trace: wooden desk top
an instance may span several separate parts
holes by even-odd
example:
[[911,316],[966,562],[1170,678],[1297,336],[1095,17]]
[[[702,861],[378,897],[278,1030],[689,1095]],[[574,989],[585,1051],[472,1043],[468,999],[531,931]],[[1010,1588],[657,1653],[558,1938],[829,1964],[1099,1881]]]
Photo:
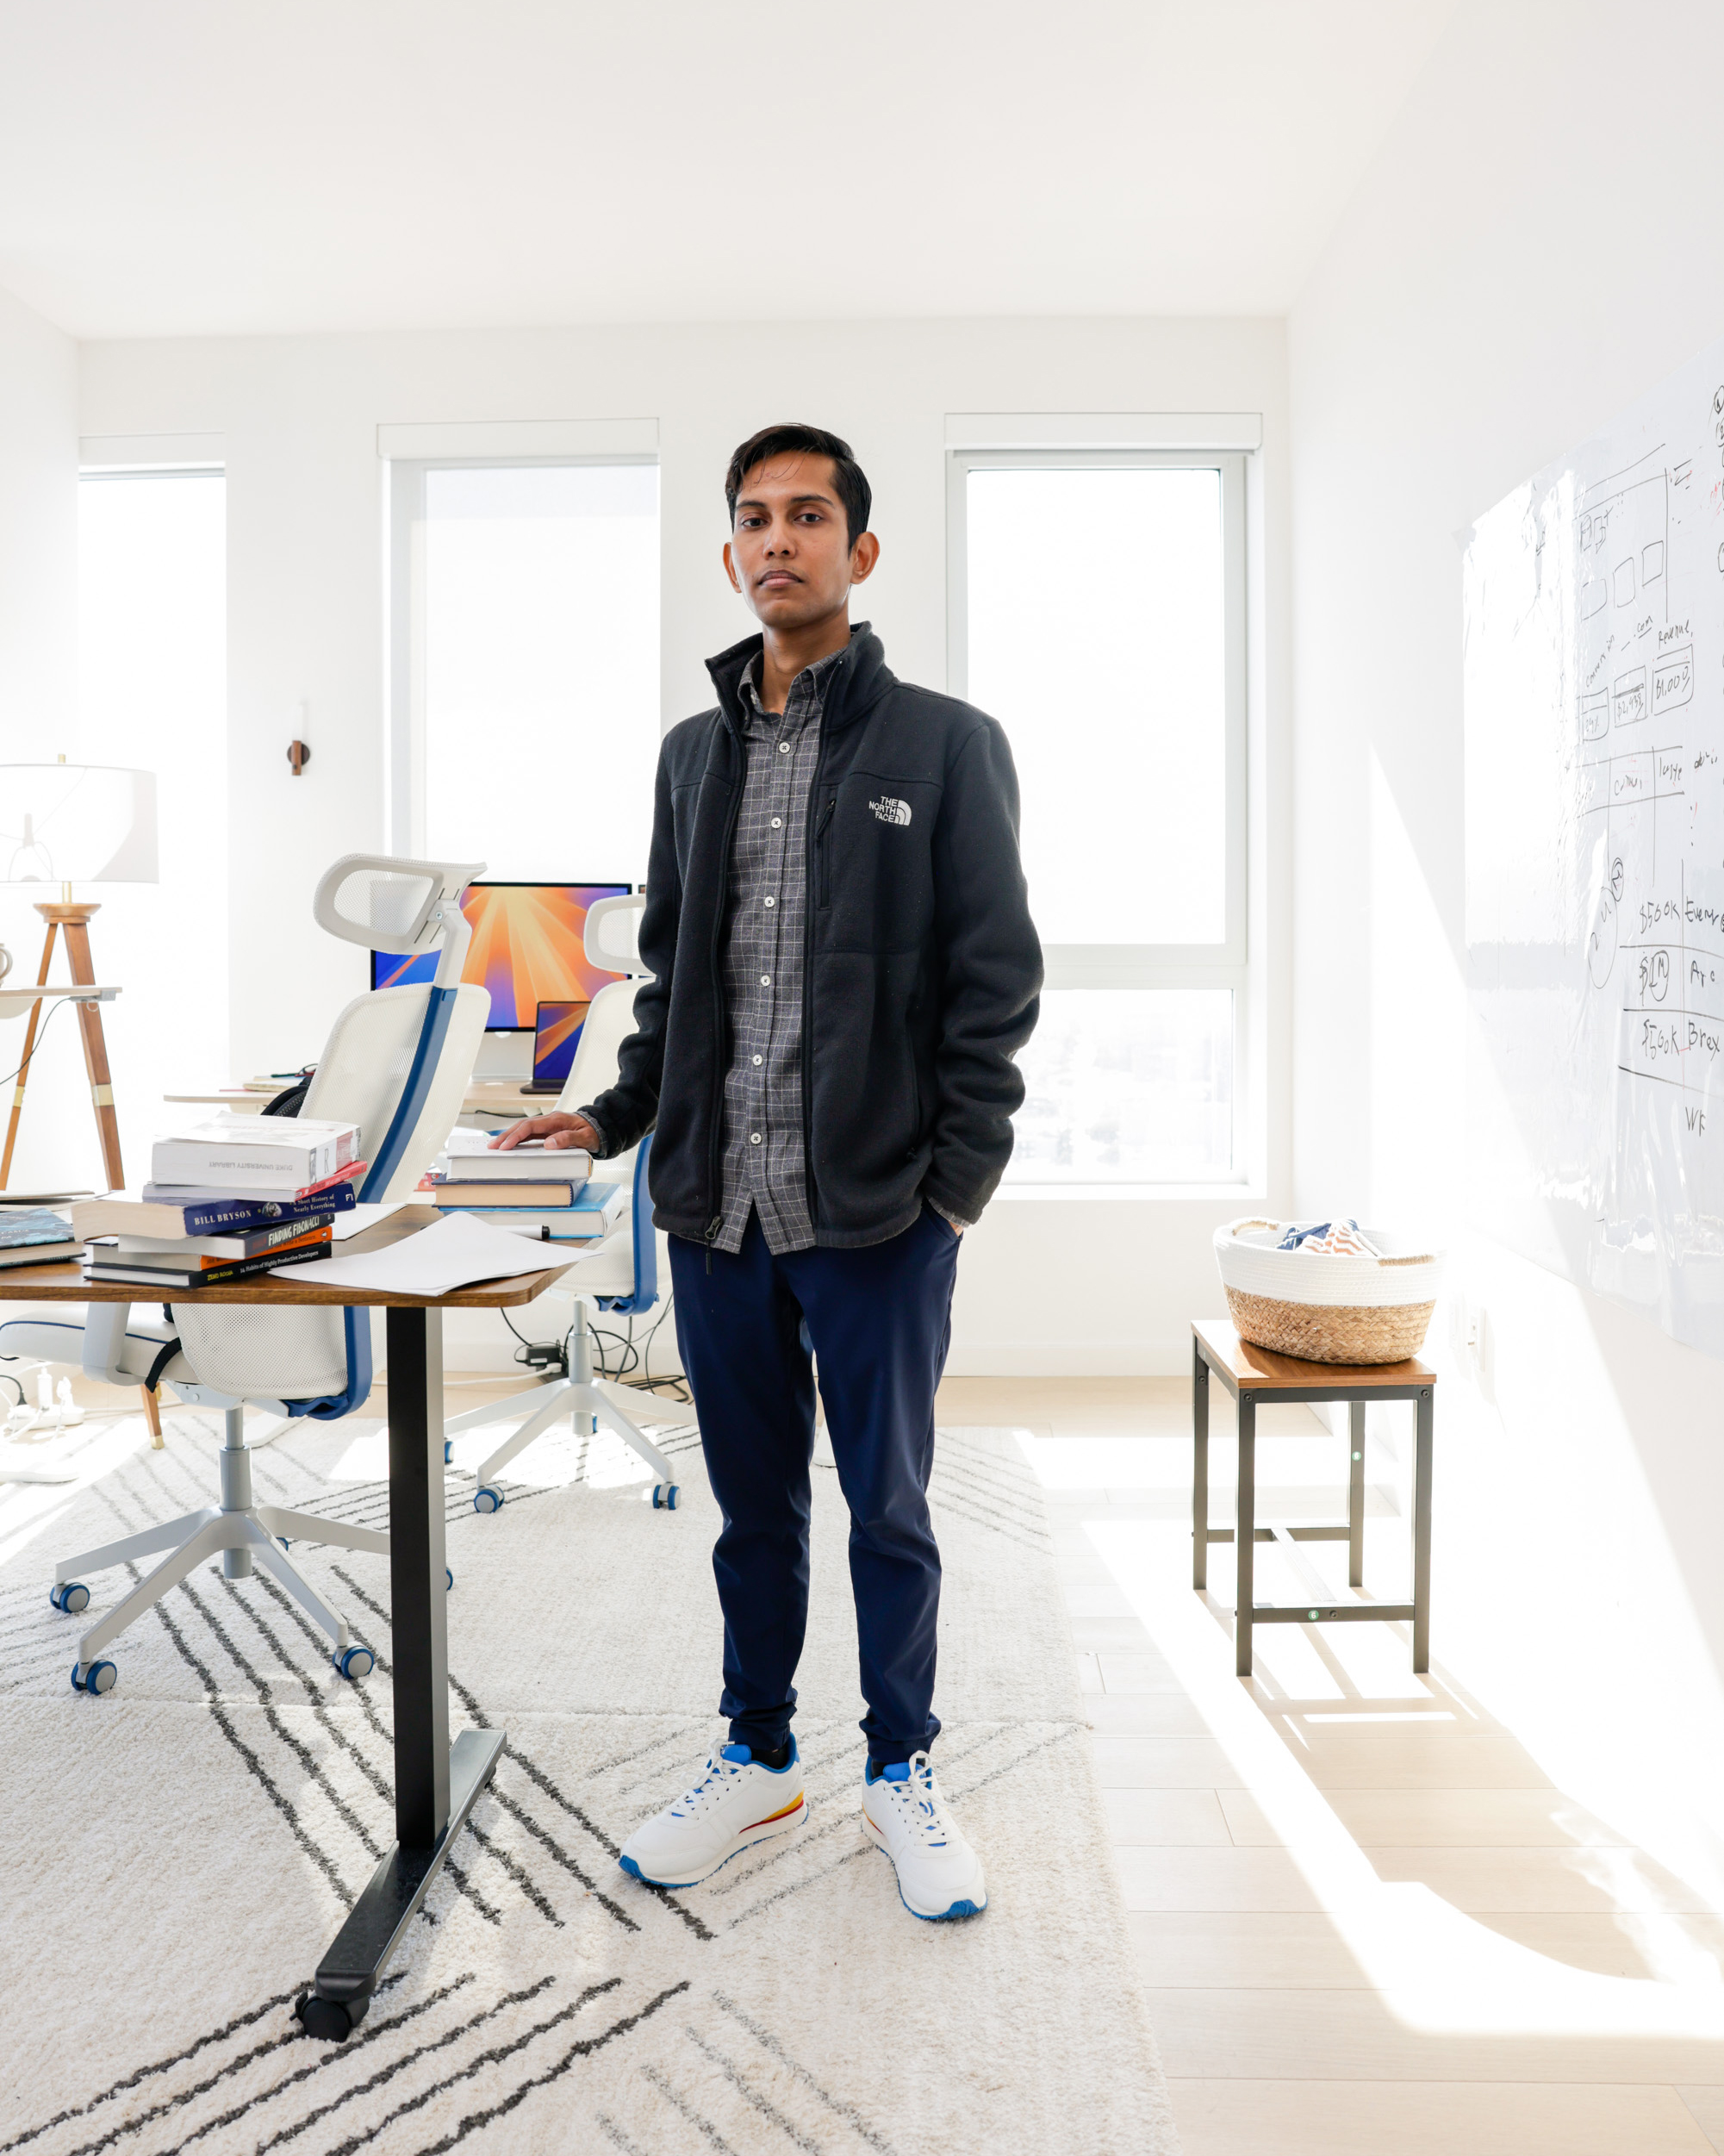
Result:
[[[501,1118],[514,1118],[544,1113],[556,1106],[556,1094],[524,1094],[520,1081],[470,1081],[464,1094],[462,1114],[495,1114]],[[274,1094],[233,1087],[215,1091],[166,1094],[162,1098],[171,1106],[217,1106],[240,1113],[259,1113]],[[294,1081],[284,1079],[276,1089],[277,1094],[288,1090]]]
[[1229,1318],[1192,1320],[1192,1330],[1234,1388],[1255,1392],[1279,1388],[1312,1390],[1332,1385],[1338,1391],[1434,1386],[1438,1374],[1416,1358],[1379,1365],[1346,1366],[1291,1358],[1241,1341]]
[[[240,1305],[281,1307],[332,1306],[384,1306],[434,1308],[506,1308],[531,1303],[569,1267],[572,1259],[507,1281],[469,1286],[441,1297],[423,1298],[316,1285],[318,1263],[289,1267],[221,1286],[163,1293],[139,1284],[87,1281],[78,1262],[0,1268],[0,1303],[49,1301]],[[360,1256],[383,1249],[443,1218],[433,1206],[407,1206],[336,1247],[340,1255]]]

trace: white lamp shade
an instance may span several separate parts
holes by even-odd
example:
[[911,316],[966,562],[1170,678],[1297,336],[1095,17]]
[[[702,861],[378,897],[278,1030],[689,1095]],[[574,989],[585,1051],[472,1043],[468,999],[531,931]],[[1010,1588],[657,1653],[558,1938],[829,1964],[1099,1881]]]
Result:
[[57,763],[0,765],[0,882],[23,883],[154,882],[159,880],[155,774],[142,770]]

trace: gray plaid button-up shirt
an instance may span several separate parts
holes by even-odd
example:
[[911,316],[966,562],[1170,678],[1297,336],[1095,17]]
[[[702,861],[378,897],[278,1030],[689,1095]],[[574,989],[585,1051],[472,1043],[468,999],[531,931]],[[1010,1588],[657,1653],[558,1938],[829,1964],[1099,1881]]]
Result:
[[719,1228],[713,1247],[732,1254],[741,1248],[751,1210],[757,1212],[768,1248],[776,1256],[811,1249],[816,1242],[808,1206],[802,1074],[802,1023],[807,900],[806,838],[809,797],[818,761],[823,705],[838,651],[832,652],[795,676],[782,715],[767,713],[758,694],[759,659],[744,676],[746,773],[731,854],[728,927],[723,975],[732,1053],[724,1087]]

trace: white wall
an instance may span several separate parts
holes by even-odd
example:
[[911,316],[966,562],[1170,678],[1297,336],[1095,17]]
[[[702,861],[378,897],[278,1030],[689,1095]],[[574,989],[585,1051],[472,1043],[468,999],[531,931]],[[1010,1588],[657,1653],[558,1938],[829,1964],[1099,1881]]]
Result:
[[1297,908],[1294,944],[1295,1196],[1302,1210],[1358,1209],[1385,1223],[1428,1223],[1456,1249],[1456,1277],[1486,1305],[1496,1339],[1497,1407],[1456,1381],[1439,1388],[1435,1653],[1536,1744],[1559,1779],[1716,1895],[1724,1847],[1724,1573],[1715,1553],[1724,1519],[1718,1368],[1639,1319],[1471,1237],[1457,1206],[1465,1134],[1459,533],[1513,485],[1724,331],[1724,139],[1691,90],[1724,69],[1724,16],[1703,0],[1464,0],[1291,317]]
[[[77,348],[73,341],[0,290],[0,760],[47,760],[77,754],[77,522],[78,402]],[[34,1086],[9,1181],[16,1190],[99,1181],[101,1164],[74,1020],[63,1017],[46,1041],[31,1075]],[[22,888],[0,885],[0,933],[15,957],[14,979],[34,979],[44,927]],[[22,1052],[24,1024],[0,1023],[0,1076],[14,1069]],[[0,1091],[9,1112],[12,1089],[9,1082]]]
[[[691,327],[288,340],[95,344],[84,348],[81,426],[85,435],[220,433],[227,442],[229,518],[233,1072],[288,1066],[315,1052],[335,1008],[364,983],[362,956],[318,935],[308,912],[316,874],[337,853],[383,843],[383,621],[378,423],[650,416],[660,421],[663,531],[663,699],[667,725],[711,701],[701,661],[752,626],[721,577],[722,472],[733,445],[769,419],[806,416],[847,434],[871,477],[884,552],[865,604],[900,675],[944,686],[943,415],[950,410],[1260,411],[1266,439],[1253,497],[1253,670],[1260,728],[1254,806],[1268,870],[1254,888],[1254,946],[1273,989],[1285,909],[1285,847],[1267,808],[1283,751],[1286,418],[1283,327],[1268,322],[1041,321]],[[952,1367],[959,1371],[1179,1370],[1188,1356],[1185,1318],[1217,1300],[1210,1233],[1248,1202],[1237,1194],[1188,1200],[1002,1199],[968,1242],[958,1293]],[[1255,1013],[1261,1054],[1255,1204],[1284,1176],[1285,1094],[1282,1006]],[[313,763],[296,782],[283,755],[303,699]]]

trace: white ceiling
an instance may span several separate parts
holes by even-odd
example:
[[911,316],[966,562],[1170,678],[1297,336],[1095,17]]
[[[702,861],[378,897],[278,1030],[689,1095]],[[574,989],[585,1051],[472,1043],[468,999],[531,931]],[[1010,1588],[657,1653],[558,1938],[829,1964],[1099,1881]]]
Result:
[[1449,15],[1454,0],[884,0],[868,5],[687,0],[0,0],[0,284],[76,335],[102,337],[739,318],[1283,312],[1289,307]]

